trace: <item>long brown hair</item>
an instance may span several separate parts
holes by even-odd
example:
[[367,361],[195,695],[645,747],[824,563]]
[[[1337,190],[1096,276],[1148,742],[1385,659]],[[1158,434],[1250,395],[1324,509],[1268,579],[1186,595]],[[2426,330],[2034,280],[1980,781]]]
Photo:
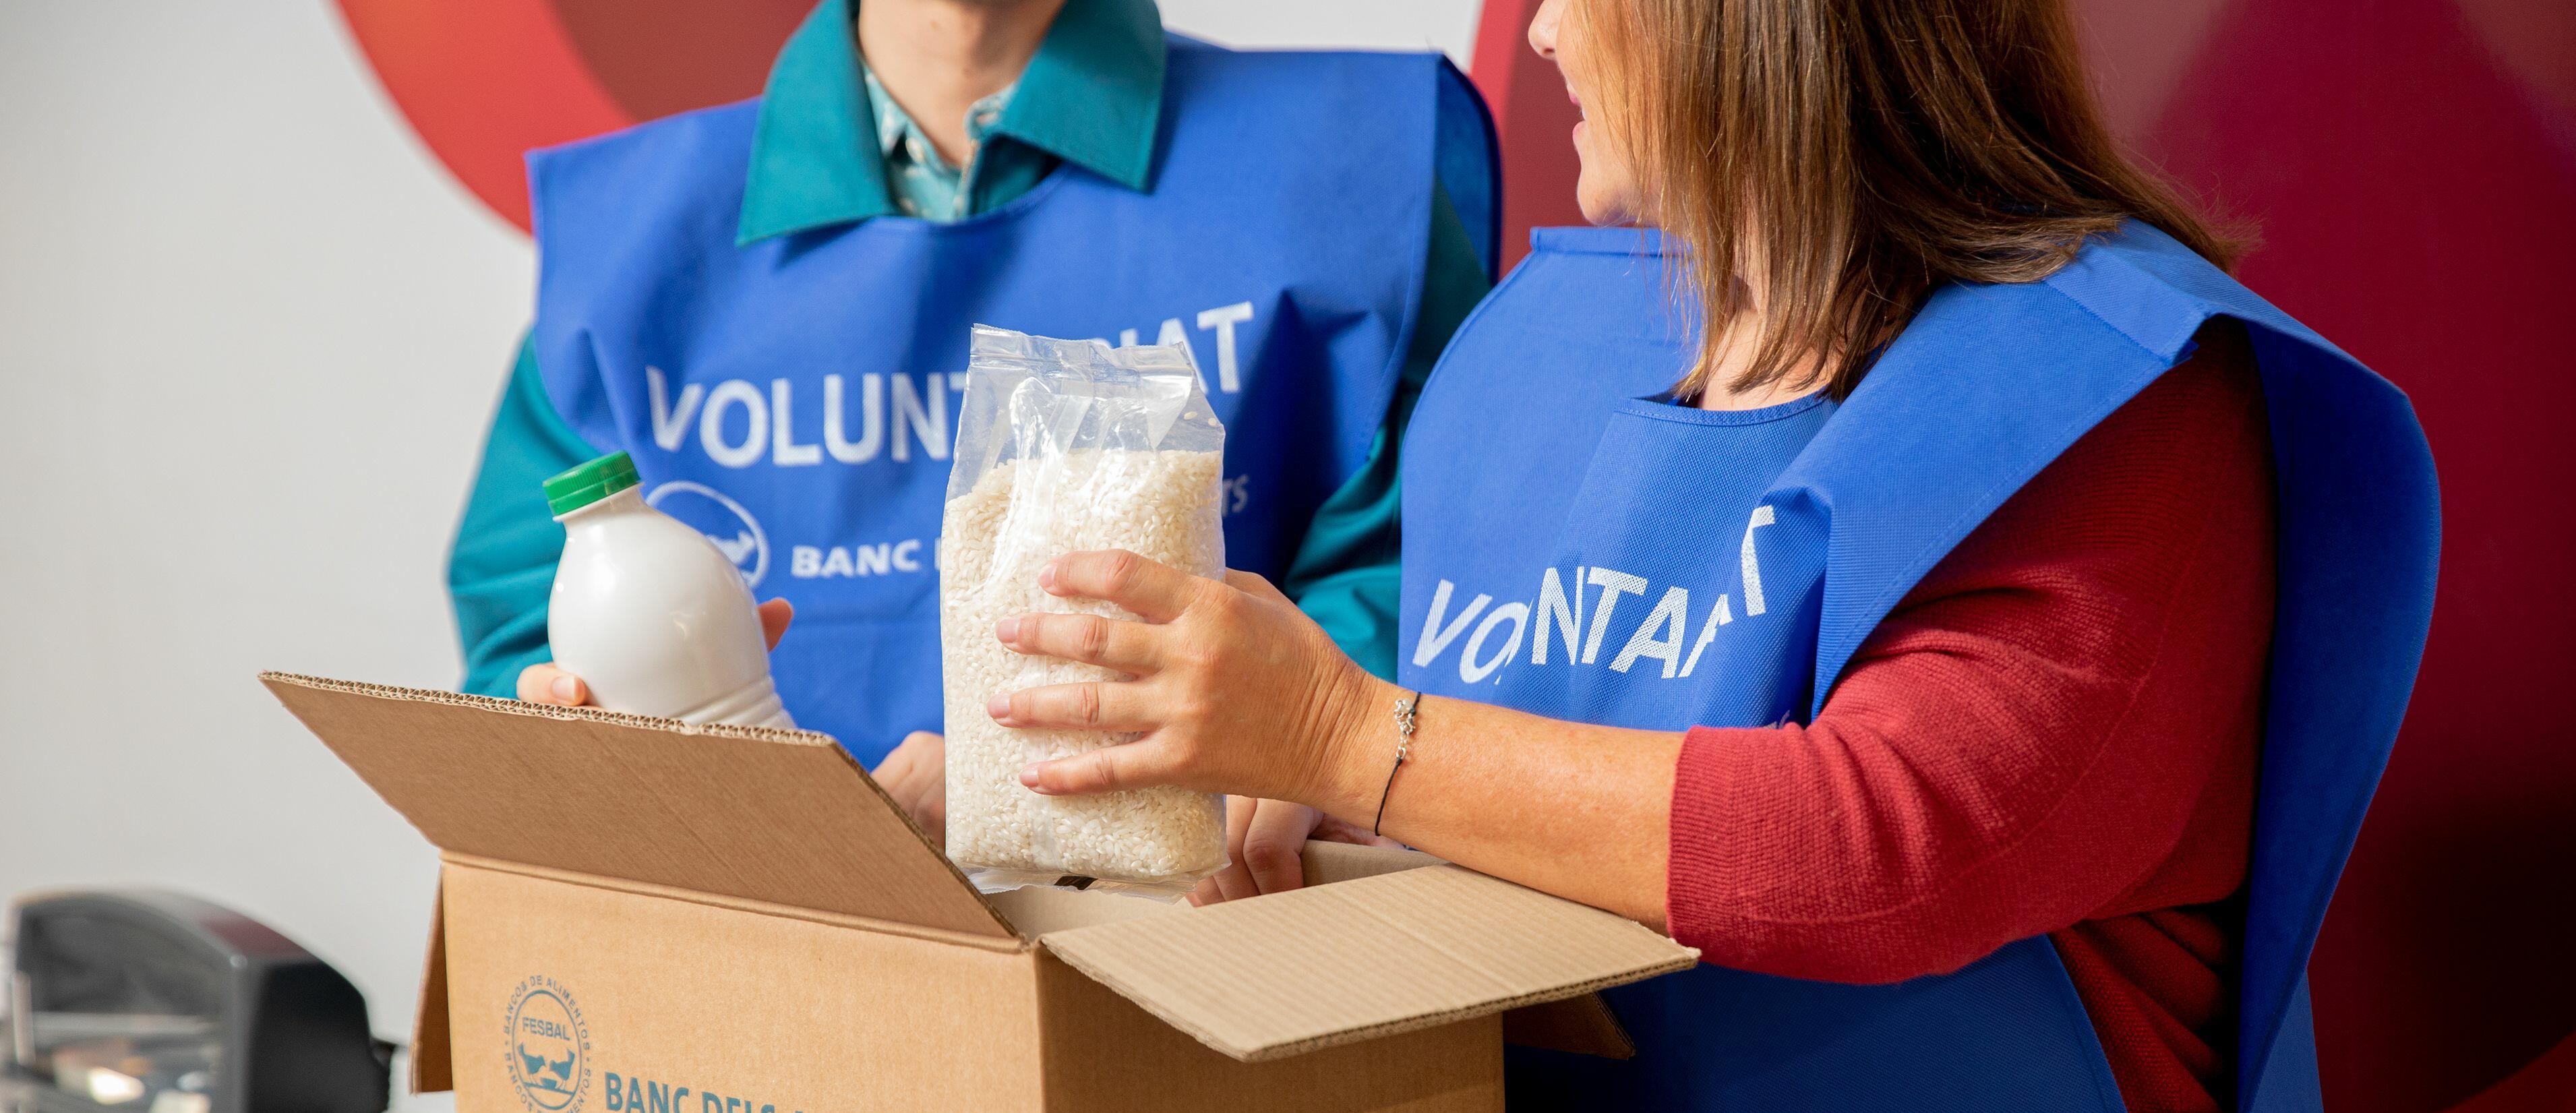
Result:
[[2224,267],[2234,262],[2239,243],[2211,229],[2166,187],[2125,158],[2100,120],[2062,0],[1574,0],[1569,16],[1592,41],[1606,99],[1608,137],[1630,157],[1651,221],[1686,245],[1691,262],[1677,275],[1683,307],[1701,324],[1699,359],[1675,392],[1688,398],[1707,388],[1727,342],[1726,325],[1755,298],[1765,324],[1749,368],[1725,388],[1822,386],[1838,399],[1856,387],[1871,358],[1901,331],[1935,289],[1948,282],[2009,283],[2043,279],[2070,260],[2086,240],[2138,217]]

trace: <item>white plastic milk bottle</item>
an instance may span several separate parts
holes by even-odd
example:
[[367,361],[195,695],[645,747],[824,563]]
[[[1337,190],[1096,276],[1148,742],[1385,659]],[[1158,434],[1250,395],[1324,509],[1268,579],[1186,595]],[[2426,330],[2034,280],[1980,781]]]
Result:
[[556,665],[585,681],[596,704],[605,709],[705,723],[793,728],[770,677],[765,639],[753,596],[733,563],[704,534],[645,503],[631,458],[621,451],[586,463],[543,483],[551,509],[568,533],[550,596],[548,634]]

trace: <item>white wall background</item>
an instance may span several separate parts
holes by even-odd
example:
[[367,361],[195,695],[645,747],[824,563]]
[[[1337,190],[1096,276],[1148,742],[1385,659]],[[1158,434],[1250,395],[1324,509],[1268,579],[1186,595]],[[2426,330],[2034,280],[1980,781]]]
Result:
[[[525,239],[450,181],[387,103],[325,0],[10,0],[0,6],[0,898],[51,886],[166,886],[216,900],[276,926],[348,972],[369,998],[380,1035],[406,1035],[435,873],[431,848],[303,731],[253,680],[263,667],[434,688],[453,683],[459,666],[441,581],[443,554],[491,405],[529,301],[531,253]],[[1466,62],[1478,0],[1165,0],[1168,24],[1215,40],[1242,45],[1435,46]],[[398,1101],[398,1108],[444,1108],[435,1098]]]

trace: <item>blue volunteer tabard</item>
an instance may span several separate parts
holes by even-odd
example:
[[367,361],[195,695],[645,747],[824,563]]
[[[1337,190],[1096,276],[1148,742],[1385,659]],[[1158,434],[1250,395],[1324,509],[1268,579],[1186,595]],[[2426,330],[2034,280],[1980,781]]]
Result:
[[764,597],[787,597],[798,613],[772,667],[790,712],[872,764],[909,731],[940,728],[940,661],[935,552],[971,324],[983,323],[1047,336],[1190,345],[1228,435],[1223,503],[1230,565],[1278,577],[1319,505],[1362,463],[1384,419],[1416,317],[1436,180],[1491,263],[1494,195],[1490,127],[1464,79],[1438,55],[1232,51],[1171,39],[1160,151],[1150,188],[1139,192],[1068,163],[1017,201],[950,225],[885,215],[736,245],[757,103],[703,110],[532,157],[540,274],[534,347],[552,405],[590,445],[632,453],[650,501],[717,539]]
[[[2194,332],[2213,316],[2245,321],[2264,382],[2278,471],[2280,581],[2241,980],[2239,1108],[2319,1109],[2304,969],[2324,908],[2396,733],[2429,621],[2437,544],[2436,490],[2429,450],[2402,394],[2160,232],[2134,223],[2043,283],[1942,289],[1841,406],[1815,398],[1745,413],[1697,412],[1660,397],[1688,363],[1685,339],[1668,330],[1661,239],[1632,229],[1542,229],[1534,252],[1458,333],[1416,411],[1405,456],[1401,682],[1428,692],[1593,723],[1662,730],[1811,721],[1862,638],[1960,539],[2071,443],[2189,353]],[[1511,1097],[1528,1108],[2118,1110],[2122,1101],[2074,987],[2045,937],[2016,942],[1958,972],[1887,986],[1830,985],[1706,967],[1609,993],[1640,1047],[1628,1063],[1516,1050]]]

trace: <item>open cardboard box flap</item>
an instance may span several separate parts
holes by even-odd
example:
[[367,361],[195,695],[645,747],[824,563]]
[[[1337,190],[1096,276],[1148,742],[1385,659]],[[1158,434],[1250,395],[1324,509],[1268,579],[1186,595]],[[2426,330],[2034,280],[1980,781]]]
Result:
[[[614,713],[268,673],[261,678],[287,708],[433,843],[447,853],[826,915],[982,947],[1041,947],[1209,1046],[1241,1060],[1267,1059],[1503,1011],[1515,1042],[1623,1056],[1628,1041],[1590,991],[1691,966],[1697,953],[1616,916],[1410,853],[1311,844],[1309,878],[1330,884],[1197,910],[1169,909],[1129,898],[1044,890],[989,899],[979,893],[831,738],[807,732],[681,723]],[[431,1029],[438,1002],[424,1001],[423,1031]]]
[[1159,916],[1050,932],[1041,941],[1055,955],[1211,1047],[1246,1061],[1258,1061],[1564,998],[1693,964],[1696,954],[1623,919],[1570,902],[1542,897],[1509,882],[1444,864],[1211,906],[1184,916]]

